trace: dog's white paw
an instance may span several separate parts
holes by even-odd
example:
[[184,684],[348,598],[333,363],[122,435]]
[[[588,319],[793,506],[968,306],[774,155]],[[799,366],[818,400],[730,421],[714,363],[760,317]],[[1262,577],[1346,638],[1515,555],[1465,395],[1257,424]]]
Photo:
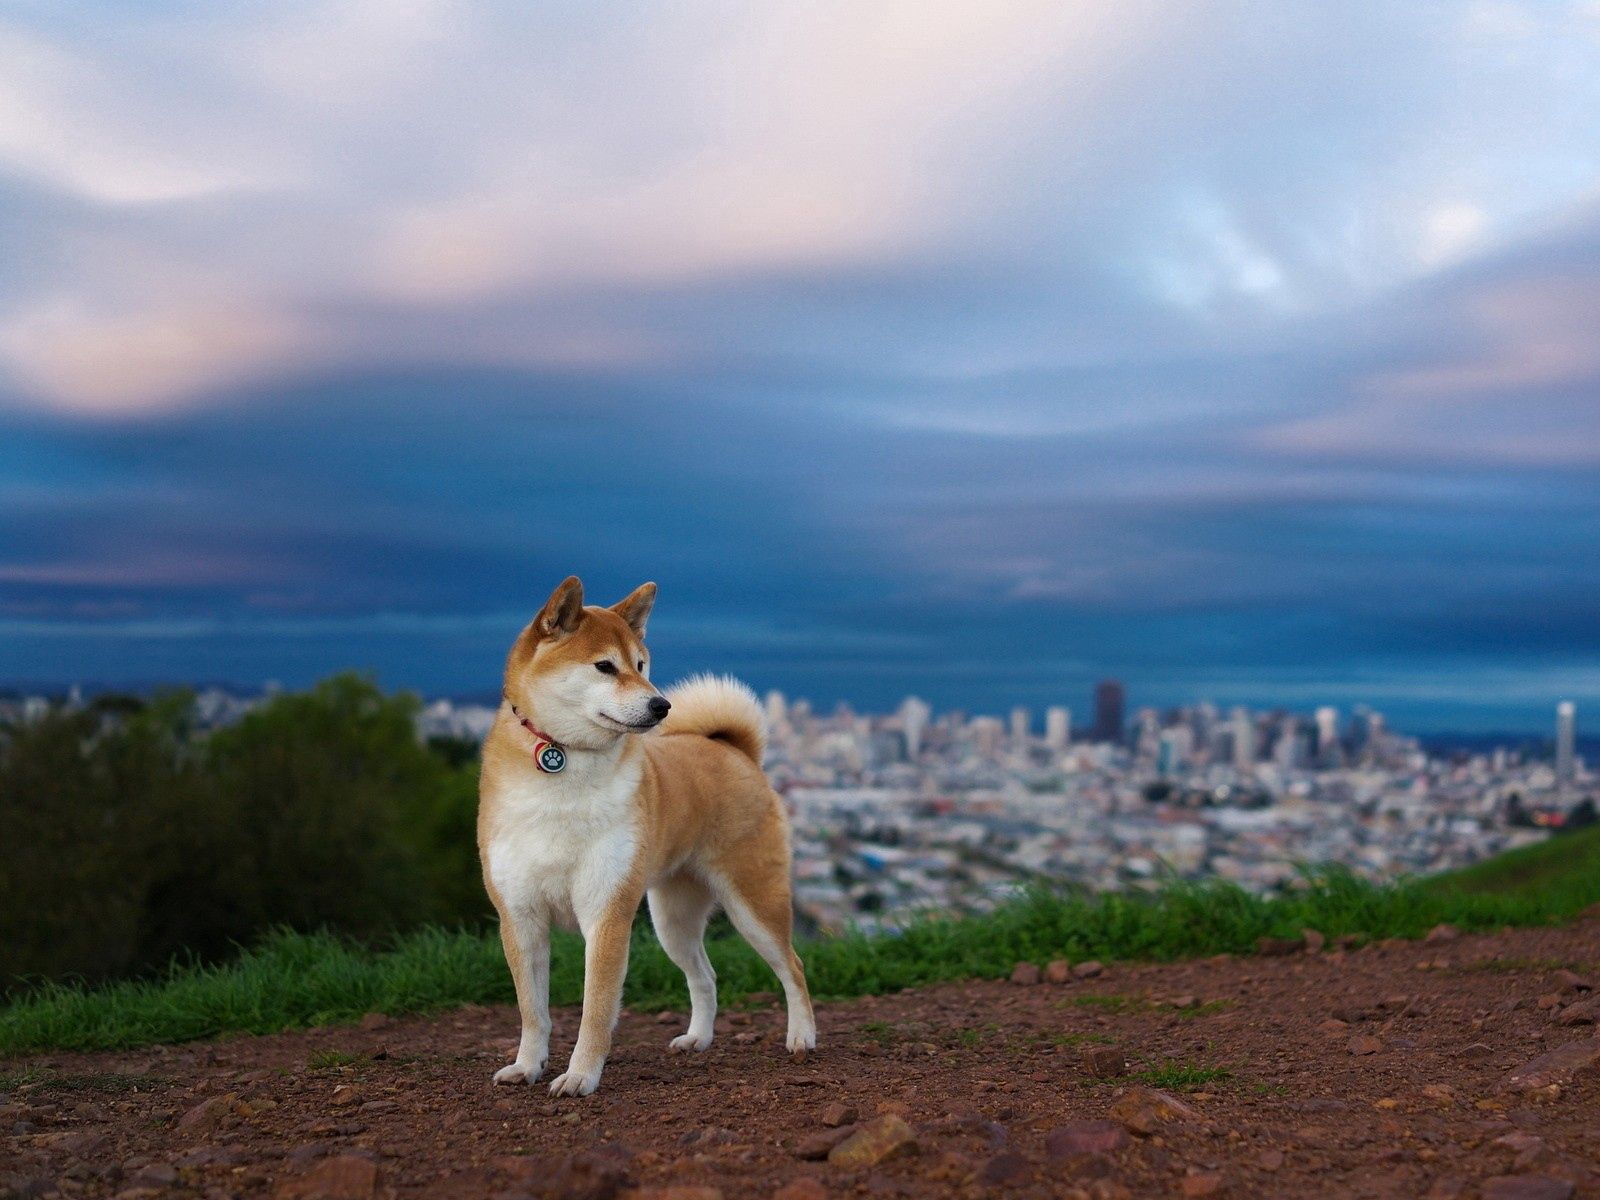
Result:
[[668,1045],[669,1052],[678,1053],[693,1051],[702,1052],[708,1049],[712,1043],[713,1038],[711,1034],[700,1035],[693,1033],[687,1033],[672,1038]]
[[792,1054],[799,1054],[815,1049],[817,1040],[816,1030],[813,1025],[805,1028],[792,1030],[787,1033],[786,1048]]
[[549,1090],[551,1095],[560,1097],[567,1096],[573,1097],[591,1095],[596,1089],[600,1079],[600,1072],[584,1073],[570,1069],[552,1081]]
[[525,1083],[530,1084],[536,1080],[542,1072],[544,1062],[527,1063],[516,1061],[503,1067],[496,1072],[493,1078],[494,1084],[514,1084]]

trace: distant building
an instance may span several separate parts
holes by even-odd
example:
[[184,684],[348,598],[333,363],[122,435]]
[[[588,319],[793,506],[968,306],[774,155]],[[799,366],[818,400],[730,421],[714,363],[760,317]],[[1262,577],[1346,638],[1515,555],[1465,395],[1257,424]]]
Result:
[[1339,721],[1337,709],[1330,706],[1324,706],[1316,709],[1314,717],[1316,742],[1315,753],[1319,762],[1327,762],[1335,756],[1339,738]]
[[1563,701],[1558,704],[1556,712],[1556,779],[1558,787],[1564,790],[1572,785],[1575,775],[1576,712],[1574,702]]
[[969,727],[974,743],[980,754],[990,758],[994,757],[998,750],[1004,728],[999,718],[988,716],[978,716],[971,720]]
[[1012,709],[1010,715],[1010,737],[1015,746],[1025,746],[1031,734],[1031,714],[1028,708],[1020,705]]
[[1096,741],[1119,743],[1123,740],[1125,693],[1124,686],[1119,680],[1107,679],[1097,684],[1094,693],[1094,714],[1093,736]]
[[1235,768],[1242,772],[1253,771],[1256,761],[1255,736],[1254,722],[1249,711],[1241,706],[1233,709],[1230,715],[1230,729],[1232,737],[1232,757]]
[[788,707],[786,697],[781,691],[775,689],[768,692],[765,699],[765,708],[767,721],[771,727],[776,728],[784,726],[788,719]]
[[905,750],[908,760],[915,761],[919,756],[922,748],[923,736],[931,716],[931,707],[914,695],[903,700],[899,713],[905,740]]
[[1051,706],[1045,712],[1045,740],[1047,747],[1053,750],[1063,750],[1069,744],[1071,733],[1071,714],[1068,708],[1061,706]]

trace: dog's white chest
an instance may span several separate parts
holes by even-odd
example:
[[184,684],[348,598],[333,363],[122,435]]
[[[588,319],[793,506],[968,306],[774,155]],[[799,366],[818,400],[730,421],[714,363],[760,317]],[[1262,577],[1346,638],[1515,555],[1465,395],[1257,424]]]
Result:
[[634,796],[639,773],[624,771],[600,783],[574,778],[541,776],[524,789],[509,791],[501,796],[494,829],[486,843],[488,876],[505,904],[518,910],[542,912],[557,923],[582,925],[590,914],[597,914],[630,876],[637,852],[638,834]]

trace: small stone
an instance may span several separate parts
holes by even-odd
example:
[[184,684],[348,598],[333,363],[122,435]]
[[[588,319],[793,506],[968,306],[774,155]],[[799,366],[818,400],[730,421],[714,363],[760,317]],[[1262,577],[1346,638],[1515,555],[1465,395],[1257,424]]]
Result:
[[1072,977],[1072,968],[1070,962],[1064,958],[1050,961],[1046,966],[1044,972],[1044,980],[1051,984],[1063,984],[1069,982]]
[[834,1102],[825,1107],[819,1115],[820,1123],[830,1128],[837,1128],[841,1126],[852,1124],[858,1119],[857,1108],[841,1102]]
[[178,1170],[170,1163],[153,1163],[142,1168],[133,1175],[130,1182],[136,1185],[148,1186],[161,1188],[174,1186],[179,1178]]
[[828,1193],[821,1183],[813,1177],[802,1176],[784,1185],[773,1193],[772,1200],[828,1200]]
[[1500,1083],[1499,1090],[1503,1092],[1536,1092],[1549,1086],[1568,1083],[1577,1075],[1595,1071],[1600,1062],[1600,1038],[1591,1038],[1567,1043],[1540,1055],[1508,1073]]
[[657,1014],[655,1018],[655,1023],[662,1025],[673,1025],[678,1023],[683,1019],[680,1015],[671,1011],[662,1011]]
[[1046,1153],[1054,1159],[1079,1155],[1110,1153],[1128,1144],[1129,1138],[1123,1126],[1114,1121],[1104,1120],[1083,1120],[1070,1122],[1049,1131],[1044,1140]]
[[1558,1023],[1565,1026],[1588,1025],[1595,1024],[1600,1017],[1600,997],[1575,1003],[1562,1010],[1556,1018]]
[[1180,1182],[1180,1191],[1183,1196],[1192,1198],[1216,1196],[1221,1195],[1224,1189],[1223,1176],[1217,1171],[1201,1171],[1186,1175]]
[[1467,1188],[1467,1180],[1457,1176],[1441,1176],[1435,1180],[1426,1195],[1425,1200],[1460,1200],[1465,1195]]
[[1493,1057],[1495,1053],[1494,1048],[1486,1043],[1479,1042],[1469,1044],[1461,1049],[1460,1055],[1463,1059],[1475,1061],[1479,1061]]
[[335,1088],[329,1101],[331,1105],[341,1107],[353,1105],[359,1102],[361,1098],[360,1090],[355,1086],[343,1083]]
[[987,1186],[1000,1186],[1021,1183],[1032,1174],[1032,1165],[1026,1157],[1016,1151],[1004,1151],[986,1160],[977,1172],[977,1182]]
[[1383,1048],[1383,1044],[1378,1038],[1368,1035],[1359,1035],[1351,1039],[1348,1045],[1349,1053],[1354,1056],[1366,1056],[1380,1052]]
[[1173,1008],[1183,1010],[1191,1009],[1199,1006],[1200,1002],[1198,997],[1186,994],[1170,998],[1166,1003]]
[[242,1105],[236,1093],[230,1092],[205,1101],[188,1110],[178,1121],[177,1129],[188,1132],[209,1132],[232,1123]]
[[1441,1107],[1453,1107],[1456,1102],[1457,1094],[1452,1086],[1444,1084],[1428,1084],[1421,1089],[1423,1096],[1433,1101]]
[[1321,1022],[1317,1028],[1325,1034],[1339,1034],[1349,1029],[1349,1022],[1335,1018],[1330,1018]]
[[1549,1176],[1526,1174],[1493,1177],[1482,1183],[1479,1194],[1482,1200],[1566,1200],[1573,1195],[1574,1185],[1572,1181]]
[[556,1163],[552,1169],[548,1159],[528,1158],[528,1168],[533,1174],[527,1180],[537,1195],[575,1200],[609,1200],[630,1182],[628,1164],[633,1154],[626,1147],[605,1144],[592,1150],[574,1153]]
[[684,1136],[680,1141],[697,1148],[709,1148],[734,1144],[739,1140],[736,1134],[726,1128],[716,1127],[707,1127]]
[[1492,1144],[1511,1151],[1516,1154],[1522,1154],[1530,1151],[1542,1149],[1545,1143],[1543,1139],[1535,1135],[1518,1130],[1494,1139]]
[[365,1013],[359,1023],[359,1027],[364,1030],[371,1031],[384,1029],[391,1023],[391,1019],[387,1014],[376,1011]]
[[1091,1077],[1104,1079],[1120,1077],[1126,1073],[1126,1060],[1123,1051],[1119,1047],[1102,1045],[1089,1045],[1082,1048],[1080,1056],[1083,1068]]
[[378,1167],[369,1159],[351,1155],[341,1155],[323,1160],[306,1175],[281,1182],[275,1193],[276,1200],[371,1200],[377,1189]]
[[1263,1171],[1274,1172],[1282,1168],[1285,1161],[1285,1157],[1282,1151],[1275,1148],[1270,1148],[1262,1150],[1256,1161],[1258,1167]]
[[1551,977],[1562,991],[1593,991],[1595,986],[1593,981],[1568,969],[1562,968],[1553,972]]
[[1311,928],[1304,928],[1301,935],[1305,950],[1310,953],[1320,953],[1325,947],[1327,943],[1326,936],[1318,930]]
[[1098,960],[1090,960],[1072,966],[1072,973],[1075,978],[1082,979],[1099,977],[1103,972],[1103,966]]
[[762,1036],[759,1031],[749,1030],[744,1030],[732,1035],[731,1041],[735,1044],[744,1045],[754,1044],[760,1041]]
[[1200,1119],[1198,1112],[1188,1105],[1165,1092],[1145,1087],[1133,1087],[1113,1103],[1108,1110],[1109,1116],[1120,1122],[1134,1133],[1150,1135],[1165,1125]]
[[793,1152],[796,1158],[812,1161],[826,1159],[833,1148],[852,1135],[855,1130],[855,1125],[847,1125],[808,1135],[795,1145]]
[[1547,993],[1539,996],[1536,1002],[1537,1008],[1543,1011],[1550,1011],[1558,1008],[1562,1004],[1560,993]]
[[828,1152],[827,1158],[830,1165],[853,1169],[877,1165],[898,1155],[912,1152],[918,1147],[915,1133],[902,1117],[890,1113],[857,1127],[854,1132]]
[[1286,956],[1300,952],[1304,945],[1302,939],[1294,938],[1260,937],[1256,940],[1257,954],[1264,956]]
[[1038,965],[1030,962],[1018,962],[1011,973],[1010,982],[1014,984],[1027,986],[1037,984],[1041,981],[1042,973]]
[[1460,937],[1460,931],[1453,926],[1446,923],[1441,923],[1432,928],[1423,939],[1426,944],[1435,944],[1452,941]]

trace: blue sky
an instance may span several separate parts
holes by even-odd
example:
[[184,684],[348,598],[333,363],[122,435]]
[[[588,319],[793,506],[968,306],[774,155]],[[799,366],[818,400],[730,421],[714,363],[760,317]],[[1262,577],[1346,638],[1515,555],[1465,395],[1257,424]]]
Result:
[[909,691],[974,710],[1064,701],[1082,712],[1095,677],[1126,677],[1133,702],[1373,703],[1412,729],[1543,728],[1558,697],[1600,706],[1600,353],[1600,5],[1585,3],[969,3],[576,5],[415,2],[56,4],[0,10],[0,679],[307,681],[344,665],[373,669],[386,683],[459,693],[493,690],[506,643],[562,575],[577,571],[604,602],[653,577],[663,588],[652,640],[664,675],[719,668],[814,698],[879,708]]

